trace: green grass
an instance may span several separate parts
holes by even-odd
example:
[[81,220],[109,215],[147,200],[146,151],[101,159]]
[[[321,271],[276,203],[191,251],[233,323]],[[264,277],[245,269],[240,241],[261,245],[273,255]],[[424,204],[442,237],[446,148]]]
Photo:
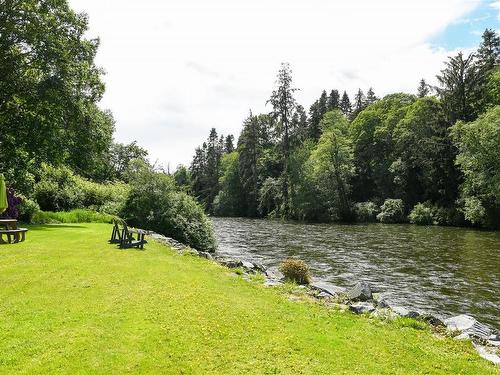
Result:
[[111,223],[115,217],[115,216],[109,214],[97,212],[89,209],[76,209],[69,211],[61,211],[57,212],[45,211],[39,211],[35,212],[31,220],[33,224],[47,224],[70,223]]
[[24,373],[113,374],[132,373],[192,374],[482,374],[499,373],[498,369],[478,357],[469,343],[436,337],[427,329],[415,329],[409,324],[393,324],[332,310],[315,303],[294,301],[283,291],[266,288],[256,281],[251,282],[212,262],[201,258],[178,255],[171,250],[154,242],[148,244],[145,251],[119,249],[106,243],[112,227],[107,224],[31,226],[26,243],[0,246],[0,373]]

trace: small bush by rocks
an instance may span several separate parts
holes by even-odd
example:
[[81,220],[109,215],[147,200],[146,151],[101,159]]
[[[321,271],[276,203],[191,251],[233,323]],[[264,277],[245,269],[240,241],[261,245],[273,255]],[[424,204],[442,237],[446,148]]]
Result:
[[302,260],[296,259],[288,259],[281,263],[279,270],[283,273],[286,280],[292,281],[298,284],[309,284],[311,280],[310,272],[309,268],[306,263]]

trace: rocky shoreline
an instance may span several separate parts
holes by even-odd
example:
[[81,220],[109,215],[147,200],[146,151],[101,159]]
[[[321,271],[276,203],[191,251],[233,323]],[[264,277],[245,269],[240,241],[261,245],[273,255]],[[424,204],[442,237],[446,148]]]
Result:
[[[500,332],[489,327],[477,321],[474,317],[463,314],[442,320],[436,316],[407,308],[407,307],[390,304],[384,297],[384,293],[363,282],[359,282],[349,289],[318,281],[306,286],[302,286],[310,297],[320,300],[333,307],[343,310],[349,310],[357,314],[369,314],[374,317],[386,320],[391,320],[399,317],[416,319],[428,324],[444,334],[452,336],[458,340],[470,340],[478,353],[481,357],[498,365],[500,364]],[[157,241],[171,247],[181,253],[187,253],[214,261],[228,268],[242,270],[244,278],[257,273],[264,275],[264,285],[270,287],[284,284],[284,276],[276,269],[268,269],[258,262],[222,257],[193,249],[171,238],[153,232],[150,236]]]

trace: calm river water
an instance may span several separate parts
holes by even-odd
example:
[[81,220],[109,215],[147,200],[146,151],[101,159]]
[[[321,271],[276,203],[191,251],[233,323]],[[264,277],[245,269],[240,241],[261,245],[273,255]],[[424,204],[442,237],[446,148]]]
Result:
[[213,218],[218,242],[218,254],[258,261],[269,267],[278,266],[283,259],[291,256],[301,258],[309,264],[314,278],[342,286],[352,286],[357,280],[363,280],[387,293],[388,300],[394,303],[433,313],[444,318],[461,313],[471,314],[481,321],[500,329],[500,232],[485,232],[461,228],[425,227],[410,225],[385,225],[381,224],[351,225],[285,223],[277,221],[235,218]]

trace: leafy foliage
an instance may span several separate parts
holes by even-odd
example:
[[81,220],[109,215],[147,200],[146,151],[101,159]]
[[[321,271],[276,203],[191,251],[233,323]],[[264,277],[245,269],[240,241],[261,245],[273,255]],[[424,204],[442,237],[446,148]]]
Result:
[[464,211],[466,219],[475,224],[498,225],[500,201],[500,105],[489,110],[475,121],[470,123],[459,122],[453,128],[453,136],[459,151],[456,161],[464,176],[464,180],[461,186],[461,194],[464,201]]
[[199,204],[190,196],[183,192],[177,191],[173,177],[165,174],[153,171],[146,163],[131,181],[131,189],[121,216],[130,224],[135,226],[149,229],[165,235],[170,236],[197,249],[205,251],[215,251],[215,240],[212,225]]
[[380,213],[377,216],[377,220],[383,223],[403,223],[405,220],[404,209],[404,205],[402,199],[386,199],[380,209]]
[[115,183],[99,184],[85,179],[75,174],[67,167],[56,167],[45,165],[42,168],[41,179],[35,186],[34,197],[42,210],[47,211],[66,211],[78,208],[89,208],[115,215],[119,213],[128,195],[129,187],[123,183],[119,182]]
[[413,208],[408,217],[411,223],[414,223],[420,225],[428,225],[433,224],[434,220],[433,216],[433,211],[432,207],[428,204],[422,203],[417,203]]
[[357,222],[375,222],[377,218],[377,214],[380,212],[380,207],[376,203],[369,201],[365,202],[359,202],[354,205],[355,218]]

